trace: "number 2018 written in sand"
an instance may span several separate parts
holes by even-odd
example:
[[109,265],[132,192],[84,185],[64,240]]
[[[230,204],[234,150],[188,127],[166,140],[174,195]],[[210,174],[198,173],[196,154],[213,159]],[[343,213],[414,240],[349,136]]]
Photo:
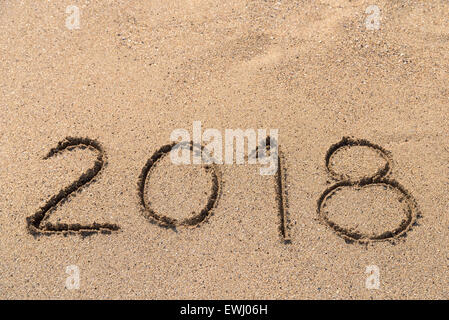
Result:
[[[339,236],[349,243],[355,242],[362,243],[387,240],[392,241],[405,236],[412,226],[417,225],[417,219],[421,217],[416,201],[406,189],[394,179],[388,178],[390,173],[392,160],[390,153],[381,147],[366,140],[343,137],[341,141],[331,146],[325,155],[325,166],[328,173],[336,182],[325,190],[317,200],[317,214],[320,220]],[[76,138],[68,137],[47,153],[44,160],[66,151],[71,151],[75,149],[89,149],[97,152],[97,157],[92,167],[82,174],[77,180],[61,190],[53,196],[35,213],[27,218],[27,229],[32,235],[73,234],[89,235],[95,233],[110,234],[121,229],[117,224],[103,223],[80,224],[52,223],[48,221],[51,212],[64,203],[68,198],[73,197],[97,178],[107,163],[105,153],[99,142],[88,138]],[[395,193],[404,207],[405,217],[396,227],[376,233],[368,232],[340,225],[333,220],[328,213],[327,205],[330,199],[350,191],[367,190],[371,187],[379,187]],[[145,217],[163,227],[174,228],[181,226],[196,226],[207,220],[211,213],[217,206],[222,187],[220,171],[216,164],[205,164],[202,168],[211,174],[212,186],[207,202],[202,210],[190,217],[180,220],[158,213],[151,207],[151,203],[145,200],[145,191],[147,180],[158,161],[165,157],[176,147],[187,148],[193,152],[202,152],[205,147],[191,143],[164,145],[149,158],[143,168],[138,180],[138,190],[139,198]],[[354,178],[347,174],[340,174],[331,166],[331,158],[340,150],[357,146],[366,147],[374,151],[385,160],[385,165],[371,175]],[[274,178],[279,219],[279,233],[283,242],[287,243],[291,242],[286,184],[285,183],[286,172],[283,162],[283,154],[279,151],[271,154],[277,157],[277,169]],[[253,153],[261,156],[261,148],[269,152],[272,148],[271,144],[278,142],[267,137],[266,141],[262,141]]]

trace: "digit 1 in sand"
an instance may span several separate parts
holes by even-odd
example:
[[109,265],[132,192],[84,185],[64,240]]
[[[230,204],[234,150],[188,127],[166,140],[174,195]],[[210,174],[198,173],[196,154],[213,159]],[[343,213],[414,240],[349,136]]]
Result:
[[276,165],[272,168],[265,168],[261,169],[261,175],[274,175],[276,188],[276,200],[278,204],[279,224],[279,233],[284,243],[291,243],[291,240],[289,232],[288,219],[288,210],[287,193],[285,181],[286,173],[283,159],[283,155],[277,142],[275,137],[266,136],[266,139],[261,141],[255,152],[260,163],[264,163],[263,159],[267,159],[267,151],[269,151],[269,157]]
[[287,243],[291,243],[291,240],[288,225],[288,213],[287,192],[285,186],[285,180],[286,174],[284,165],[283,160],[283,156],[281,152],[279,145],[278,147],[278,153],[277,157],[278,169],[275,176],[276,180],[277,194],[277,198],[279,211],[280,225],[280,232],[284,242]]

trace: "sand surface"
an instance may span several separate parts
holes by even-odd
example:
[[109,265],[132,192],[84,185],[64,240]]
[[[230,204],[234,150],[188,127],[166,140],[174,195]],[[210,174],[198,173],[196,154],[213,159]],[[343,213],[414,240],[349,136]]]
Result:
[[[207,0],[95,1],[12,1],[0,2],[0,299],[34,298],[187,299],[371,299],[449,299],[449,146],[449,1],[341,1]],[[156,212],[181,221],[192,217],[206,205],[213,188],[213,170],[218,171],[219,195],[210,215],[200,225],[166,228],[154,222],[143,208],[138,188],[139,177],[148,159],[161,147],[170,143],[170,132],[180,127],[192,132],[192,122],[201,120],[203,128],[227,129],[277,128],[283,157],[283,195],[289,210],[286,222],[291,243],[285,243],[279,228],[276,176],[260,176],[259,165],[175,166],[165,157],[159,161],[146,182],[145,197]],[[94,164],[98,156],[105,162],[95,180],[52,211],[46,220],[48,224],[117,224],[121,230],[108,233],[31,235],[26,220]],[[102,151],[93,148],[66,150],[44,160],[45,155],[67,137],[84,137],[100,142]],[[366,30],[367,7],[374,4],[381,8],[380,30]],[[343,145],[326,160],[328,149],[345,136],[366,140],[377,146]],[[80,29],[69,30],[66,26],[66,6],[77,5],[81,11]],[[75,264],[80,270],[80,289],[66,289],[67,267]],[[380,288],[368,289],[366,268],[372,264],[379,268]],[[385,164],[389,168],[365,186],[348,182],[376,174]],[[372,239],[401,225],[405,223],[395,236],[379,242]],[[367,241],[347,241],[356,234]],[[332,190],[340,180],[348,183]]]

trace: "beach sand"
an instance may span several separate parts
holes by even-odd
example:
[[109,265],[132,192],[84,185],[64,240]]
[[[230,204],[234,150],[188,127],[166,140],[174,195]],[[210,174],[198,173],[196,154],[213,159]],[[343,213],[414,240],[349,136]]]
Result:
[[[449,299],[449,166],[448,127],[449,109],[449,1],[259,1],[166,0],[142,1],[0,1],[0,299],[440,299]],[[155,223],[140,201],[138,180],[148,159],[163,146],[171,143],[169,134],[180,128],[192,132],[193,121],[201,121],[203,129],[279,129],[278,143],[282,152],[282,192],[289,242],[282,241],[277,176],[260,176],[259,165],[174,166],[166,156],[158,162],[147,181],[143,198],[150,199],[154,211],[181,221],[201,211],[211,196],[216,172],[217,198],[209,216],[199,225],[167,228]],[[99,154],[105,163],[94,181],[52,211],[48,223],[115,224],[121,229],[110,233],[33,235],[28,231],[26,218],[34,215],[50,198],[68,186],[93,165]],[[382,178],[399,185],[378,184],[357,185],[350,182],[320,204],[319,199],[337,183],[376,174],[377,167],[387,163],[390,167]],[[48,152],[67,137],[89,138],[100,143],[102,150],[74,148],[44,160]],[[369,146],[345,145],[333,154],[326,169],[326,152],[344,137],[369,141]],[[380,7],[380,30],[368,30],[365,22],[369,5]],[[80,9],[80,28],[71,30],[66,25],[69,4]],[[365,236],[394,229],[405,220],[404,229],[395,236],[377,242]],[[67,266],[75,265],[79,271],[79,290],[67,287]],[[369,266],[378,266],[379,286],[376,290],[366,285]],[[353,230],[358,230],[366,241],[350,241]],[[339,224],[332,228],[326,219]]]

